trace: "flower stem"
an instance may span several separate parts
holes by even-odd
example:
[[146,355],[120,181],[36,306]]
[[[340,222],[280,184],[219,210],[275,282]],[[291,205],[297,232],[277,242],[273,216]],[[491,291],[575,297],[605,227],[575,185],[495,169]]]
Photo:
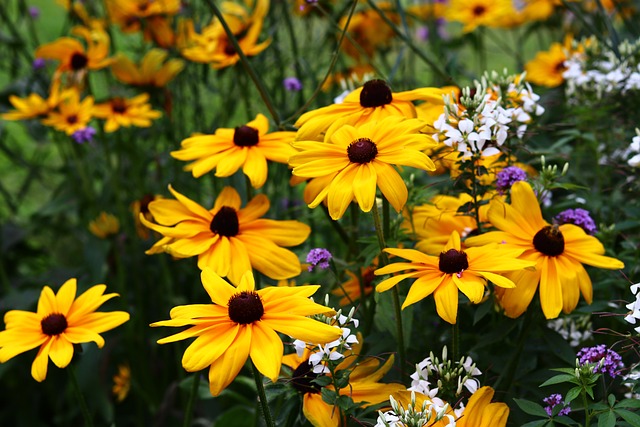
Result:
[[[402,322],[400,300],[398,291],[396,285],[392,289],[393,302],[396,322],[396,331],[398,343],[398,353],[400,360],[400,366],[401,376],[405,377],[405,370],[406,358],[404,346],[404,336]],[[380,255],[379,267],[382,267],[388,264],[388,257],[385,251],[386,245],[385,237],[376,202],[374,202],[372,209],[374,224],[381,252]],[[389,220],[385,219],[385,223]]]
[[188,402],[185,411],[183,426],[186,427],[190,427],[192,423],[193,413],[193,409],[195,402],[197,399],[198,391],[200,380],[200,373],[196,372],[193,377],[192,385]]
[[587,397],[586,389],[584,387],[581,392],[585,413],[585,423],[584,427],[590,427],[591,425],[591,413],[589,409],[589,405]]
[[81,391],[76,375],[74,366],[70,365],[68,368],[69,375],[73,389],[80,407],[85,423],[85,427],[93,427],[93,421],[84,397]]
[[265,420],[267,427],[276,427],[270,411],[267,399],[261,374],[252,362],[251,364],[254,377],[258,393],[258,398],[261,405],[263,416]]

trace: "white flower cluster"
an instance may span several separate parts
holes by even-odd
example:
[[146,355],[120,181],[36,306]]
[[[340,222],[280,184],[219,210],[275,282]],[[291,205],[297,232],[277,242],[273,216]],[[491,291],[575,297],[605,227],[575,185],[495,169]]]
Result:
[[566,70],[562,73],[566,83],[566,95],[570,104],[581,104],[587,101],[596,101],[608,96],[640,89],[640,62],[637,54],[635,54],[640,46],[640,40],[631,43],[625,39],[617,48],[618,53],[609,48],[602,48],[594,36],[579,43],[582,48],[574,50],[564,63]]
[[[474,376],[481,375],[481,371],[476,367],[471,357],[463,357],[458,361],[454,362],[448,359],[447,348],[445,345],[442,352],[442,360],[440,360],[431,352],[429,357],[416,365],[416,371],[411,375],[412,381],[411,386],[407,390],[419,392],[427,396],[434,401],[442,405],[444,403],[440,397],[443,388],[451,390],[457,399],[462,393],[465,387],[470,394],[475,393],[480,385],[478,380]],[[457,417],[461,416],[465,407],[461,400],[453,410]]]
[[627,161],[630,166],[635,167],[640,166],[640,130],[636,128],[637,135],[632,138],[632,142],[628,149],[628,155],[633,154]]
[[428,399],[424,400],[420,408],[416,410],[416,396],[414,391],[412,391],[410,404],[406,409],[391,396],[389,398],[393,410],[384,413],[380,412],[375,427],[421,427],[425,426],[431,421],[436,422],[446,418],[448,427],[455,427],[456,423],[454,418],[451,414],[447,414],[448,407],[447,403],[442,406]]
[[300,340],[295,340],[293,344],[298,357],[302,357],[305,349],[309,347],[316,349],[310,356],[308,362],[313,366],[312,371],[317,374],[325,374],[331,372],[329,365],[345,357],[343,351],[351,349],[351,345],[358,343],[357,336],[351,333],[351,328],[346,326],[352,322],[354,328],[357,328],[360,320],[353,318],[355,307],[353,307],[347,316],[343,315],[340,309],[335,316],[321,316],[321,321],[339,327],[342,331],[342,336],[338,339],[324,345],[317,345],[314,347],[310,344]]
[[523,76],[509,76],[501,76],[496,73],[484,76],[481,82],[477,82],[473,98],[469,87],[462,89],[461,109],[458,104],[452,102],[450,97],[445,97],[445,111],[433,124],[437,132],[433,137],[438,142],[442,140],[444,144],[462,152],[465,159],[479,153],[482,156],[490,156],[501,153],[500,149],[510,134],[515,134],[520,140],[524,135],[533,117],[543,114],[544,108],[538,104],[539,96],[533,92],[529,84],[523,84]]
[[623,395],[628,399],[632,399],[636,400],[640,399],[640,365],[636,364],[637,365],[632,366],[627,374],[622,377],[622,385],[626,387],[629,390]]
[[[640,282],[635,284],[631,285],[630,290],[635,295],[636,300],[626,305],[626,307],[630,310],[624,320],[632,325],[636,325],[636,323],[640,318]],[[640,325],[633,330],[640,334]]]
[[547,327],[557,332],[567,341],[571,347],[577,347],[592,337],[592,325],[590,315],[583,315],[585,316],[574,317],[567,317],[551,320],[547,322]]

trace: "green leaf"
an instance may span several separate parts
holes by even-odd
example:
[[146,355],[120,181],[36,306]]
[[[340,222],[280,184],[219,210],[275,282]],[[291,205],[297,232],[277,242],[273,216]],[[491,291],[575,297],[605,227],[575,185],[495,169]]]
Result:
[[570,426],[580,425],[579,423],[570,418],[566,416],[562,416],[558,417],[554,417],[554,422],[555,422],[559,424]]
[[538,420],[536,421],[532,421],[521,426],[523,427],[541,427],[546,425],[550,422],[547,420]]
[[633,426],[640,426],[640,415],[637,414],[633,412],[623,409],[616,409],[615,412],[627,422]]
[[557,375],[553,377],[552,377],[540,385],[540,387],[557,384],[568,382],[571,383],[575,383],[576,379],[574,375],[562,374],[561,375]]
[[614,408],[640,408],[640,400],[636,399],[625,399],[617,403]]
[[548,415],[542,406],[537,403],[528,400],[522,399],[518,399],[514,398],[513,400],[520,408],[524,412],[530,415],[538,416],[548,418]]
[[598,418],[598,422],[597,426],[600,427],[616,427],[616,418],[615,414],[611,411],[607,411],[607,412],[600,414]]
[[613,407],[615,404],[616,399],[614,395],[613,394],[609,394],[608,397],[608,402],[610,407]]
[[311,382],[316,384],[322,387],[325,387],[331,384],[332,380],[330,376],[326,375],[322,375],[312,380]]
[[578,387],[574,387],[568,391],[566,395],[564,400],[566,404],[568,404],[579,396],[581,392],[581,387],[577,386]]
[[215,421],[214,426],[234,427],[253,427],[255,415],[253,410],[249,408],[240,406],[236,406],[232,408],[225,410],[221,416]]

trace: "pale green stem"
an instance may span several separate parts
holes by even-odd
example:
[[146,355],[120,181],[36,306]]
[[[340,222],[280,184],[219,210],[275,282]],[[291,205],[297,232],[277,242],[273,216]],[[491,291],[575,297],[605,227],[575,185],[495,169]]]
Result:
[[275,424],[271,414],[266,395],[262,378],[262,374],[258,370],[252,362],[251,363],[252,369],[256,386],[258,393],[258,397],[262,410],[263,416],[268,427],[275,427]]

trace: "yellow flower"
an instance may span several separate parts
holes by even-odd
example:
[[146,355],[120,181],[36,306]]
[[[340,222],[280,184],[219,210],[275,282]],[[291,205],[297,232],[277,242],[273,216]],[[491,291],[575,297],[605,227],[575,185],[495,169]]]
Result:
[[93,107],[94,116],[106,120],[104,127],[105,132],[109,133],[117,130],[121,127],[128,127],[132,126],[141,127],[150,127],[152,124],[152,120],[159,118],[163,114],[159,111],[153,110],[150,104],[148,104],[149,95],[144,93],[132,98],[114,98],[104,103],[98,104]]
[[9,95],[9,100],[16,110],[1,114],[0,116],[4,120],[24,120],[42,117],[47,115],[50,110],[50,107],[46,99],[44,99],[39,95],[35,93],[30,93],[27,98],[20,98],[14,95]]
[[565,81],[562,75],[566,69],[564,63],[568,57],[568,52],[566,44],[557,43],[553,43],[548,51],[539,51],[534,58],[525,64],[526,77],[528,81],[537,85],[548,87],[555,87],[560,85]]
[[424,123],[416,119],[404,119],[399,116],[390,116],[380,121],[371,121],[355,126],[345,125],[340,121],[327,134],[324,142],[308,141],[297,141],[293,145],[302,152],[292,156],[288,163],[293,167],[293,175],[308,178],[331,179],[308,206],[314,208],[327,198],[330,216],[335,220],[341,218],[351,201],[355,200],[363,211],[367,212],[371,210],[376,196],[376,188],[380,188],[381,192],[398,212],[404,207],[408,196],[406,185],[393,165],[401,165],[414,167],[425,170],[434,170],[435,166],[429,157],[420,151],[435,144],[430,136],[417,132],[424,127]]
[[[367,9],[354,13],[351,18],[348,29],[349,38],[345,38],[341,47],[344,53],[358,61],[366,61],[371,58],[378,48],[388,46],[395,35],[393,30],[374,9]],[[396,25],[400,23],[400,16],[394,11],[394,7],[388,2],[380,2],[376,5],[385,13],[386,17]],[[348,17],[343,15],[339,23],[340,28],[345,28]]]
[[587,303],[591,304],[593,293],[592,284],[583,264],[587,264],[596,267],[615,270],[624,268],[624,264],[615,258],[604,256],[605,250],[602,244],[594,237],[589,235],[580,227],[571,224],[551,225],[544,220],[538,201],[530,185],[522,180],[511,187],[511,205],[501,200],[493,200],[488,211],[488,218],[492,225],[499,230],[468,238],[465,243],[470,246],[483,245],[494,242],[500,242],[504,247],[517,249],[523,252],[520,258],[534,262],[536,266],[535,271],[527,270],[513,273],[508,276],[516,283],[516,288],[497,292],[498,299],[505,310],[506,315],[514,318],[520,316],[527,308],[540,284],[540,299],[543,312],[548,320],[556,318],[561,311],[569,313],[577,306],[581,292]]
[[115,395],[118,402],[122,402],[127,396],[130,390],[131,384],[131,372],[130,368],[128,364],[122,364],[118,366],[118,370],[117,374],[113,378],[114,384],[112,388],[112,393]]
[[235,129],[227,128],[217,129],[214,135],[200,135],[191,137],[182,141],[182,149],[170,153],[175,159],[186,161],[194,161],[185,167],[186,171],[191,171],[194,177],[198,178],[216,168],[215,177],[227,177],[235,173],[241,166],[243,171],[250,179],[252,187],[259,188],[263,186],[267,178],[267,160],[286,164],[289,158],[296,152],[290,145],[295,136],[295,132],[279,132],[267,133],[269,129],[268,119],[263,114],[258,114],[254,120]]
[[534,262],[517,259],[524,250],[509,248],[502,245],[494,244],[462,251],[459,235],[455,230],[439,256],[428,255],[413,249],[384,249],[387,253],[407,259],[409,262],[392,263],[375,271],[376,276],[406,271],[410,271],[385,280],[376,286],[377,293],[387,291],[404,279],[415,278],[402,307],[402,309],[421,300],[433,293],[435,300],[437,313],[444,320],[452,324],[456,324],[458,308],[458,291],[460,291],[474,304],[480,303],[484,295],[486,285],[489,280],[499,287],[506,288],[516,287],[513,282],[502,275],[502,273],[534,267]]
[[463,32],[466,33],[474,31],[478,26],[495,27],[502,27],[509,22],[510,17],[515,13],[512,0],[451,0],[448,5],[445,11],[445,17],[449,20],[464,23]]
[[4,317],[6,330],[0,332],[0,363],[4,363],[17,355],[37,347],[40,347],[30,370],[35,381],[42,382],[46,377],[49,357],[58,368],[65,368],[71,361],[74,351],[73,345],[93,341],[102,349],[105,340],[98,334],[112,329],[129,320],[129,314],[121,311],[111,312],[96,312],[95,310],[106,301],[118,295],[114,293],[103,295],[106,286],[102,284],[93,286],[76,299],[77,281],[73,278],[66,281],[55,294],[48,285],[43,288],[38,302],[37,313],[15,310],[8,311]]
[[315,293],[320,286],[268,287],[256,291],[254,277],[250,271],[245,272],[237,288],[228,283],[210,269],[206,267],[201,275],[203,285],[214,304],[199,304],[174,307],[171,311],[171,320],[155,322],[151,326],[167,326],[178,327],[191,325],[189,329],[159,340],[160,344],[198,337],[186,350],[182,359],[182,365],[188,372],[197,372],[209,366],[209,383],[211,395],[217,396],[230,384],[250,357],[257,370],[276,383],[280,371],[283,354],[283,344],[278,332],[314,344],[323,344],[337,339],[343,333],[340,329],[314,320],[306,316],[330,312],[330,308],[315,303],[308,298]]
[[150,223],[144,216],[140,215],[141,223],[165,236],[146,253],[166,252],[176,257],[184,258],[198,255],[198,268],[210,267],[217,274],[228,277],[232,283],[237,284],[244,273],[254,268],[269,277],[277,280],[290,278],[300,274],[301,268],[298,255],[280,246],[294,246],[303,243],[310,233],[310,227],[295,220],[281,221],[259,218],[268,211],[270,204],[268,198],[263,194],[256,195],[242,210],[240,195],[231,187],[225,187],[218,196],[212,209],[208,210],[169,187],[169,189],[178,200],[161,199],[149,203],[149,210],[158,224]]
[[80,101],[80,95],[77,89],[71,88],[64,92],[62,99],[58,105],[56,110],[50,111],[48,116],[42,120],[43,124],[53,127],[57,130],[64,131],[67,135],[71,135],[77,131],[85,128],[91,120],[93,115],[93,106],[94,102],[93,97],[89,96]]
[[375,79],[367,82],[361,87],[353,91],[346,96],[342,103],[332,105],[307,112],[300,117],[295,124],[298,129],[296,140],[322,140],[329,127],[339,119],[350,125],[354,126],[375,120],[381,120],[389,116],[397,116],[409,118],[417,118],[416,108],[412,101],[420,100],[443,105],[442,95],[447,94],[445,90],[437,88],[423,88],[410,91],[393,93],[387,83],[383,80]]
[[143,30],[144,39],[148,41],[153,41],[158,45],[164,48],[170,47],[174,44],[175,36],[169,22],[168,18],[180,12],[181,4],[180,0],[107,0],[106,3],[107,10],[111,21],[119,26],[124,33],[131,33]]
[[106,67],[112,62],[108,57],[110,41],[108,34],[106,32],[96,28],[90,29],[86,27],[76,26],[71,31],[72,34],[82,37],[86,41],[87,48],[79,41],[73,38],[67,37],[60,38],[53,42],[41,46],[35,51],[35,56],[39,58],[58,60],[60,62],[58,66],[58,72],[69,72],[75,74],[81,74],[89,70],[97,70]]
[[172,59],[165,62],[169,53],[161,49],[152,49],[145,54],[138,67],[126,56],[119,54],[111,65],[111,70],[115,77],[122,82],[136,86],[144,86],[163,87],[184,69],[184,61],[177,59]]
[[89,227],[90,232],[101,239],[105,239],[110,236],[118,233],[120,225],[118,219],[113,215],[105,212],[101,212],[99,216],[94,220],[90,222]]

